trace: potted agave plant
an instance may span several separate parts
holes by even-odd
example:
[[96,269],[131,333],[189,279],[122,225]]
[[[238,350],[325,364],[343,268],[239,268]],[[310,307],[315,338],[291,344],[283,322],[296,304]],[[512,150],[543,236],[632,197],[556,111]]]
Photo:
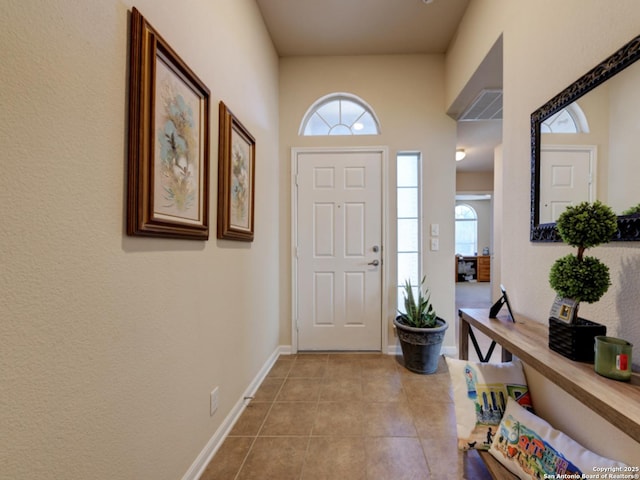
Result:
[[401,345],[405,367],[414,373],[427,374],[434,373],[437,369],[441,348],[448,325],[446,321],[438,316],[430,300],[430,295],[428,289],[421,290],[425,280],[424,276],[416,294],[410,280],[406,280],[403,288],[404,302],[404,311],[398,311],[399,315],[395,318],[394,322]]
[[606,335],[606,326],[578,317],[578,309],[581,302],[593,303],[599,300],[606,292],[611,284],[610,279],[609,268],[596,257],[584,255],[586,250],[611,240],[617,229],[617,217],[611,208],[599,201],[592,202],[584,202],[567,208],[558,218],[556,227],[560,236],[565,243],[578,249],[576,254],[569,254],[556,260],[550,271],[549,282],[557,294],[549,321],[549,347],[573,360],[593,362],[594,356],[594,336]]

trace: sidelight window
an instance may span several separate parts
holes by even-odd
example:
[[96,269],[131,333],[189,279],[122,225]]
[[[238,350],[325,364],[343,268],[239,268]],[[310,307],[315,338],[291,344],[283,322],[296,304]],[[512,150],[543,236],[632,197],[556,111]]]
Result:
[[401,289],[408,278],[417,291],[419,287],[421,277],[420,272],[421,268],[420,244],[421,219],[420,214],[420,181],[421,159],[420,153],[398,153],[397,158],[397,276],[398,309],[404,312],[404,296]]

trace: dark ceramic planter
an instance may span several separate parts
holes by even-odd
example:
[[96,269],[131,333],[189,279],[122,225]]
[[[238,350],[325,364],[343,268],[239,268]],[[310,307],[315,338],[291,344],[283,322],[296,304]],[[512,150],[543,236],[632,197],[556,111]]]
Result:
[[421,374],[429,374],[434,373],[437,369],[442,345],[448,325],[445,320],[439,317],[437,319],[437,326],[433,328],[417,328],[411,327],[405,324],[397,317],[394,321],[402,349],[405,366],[410,371]]

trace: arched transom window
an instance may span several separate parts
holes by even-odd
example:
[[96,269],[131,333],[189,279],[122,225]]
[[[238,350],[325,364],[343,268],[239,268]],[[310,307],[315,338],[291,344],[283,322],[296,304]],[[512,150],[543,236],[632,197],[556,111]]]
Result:
[[309,108],[303,119],[300,129],[300,134],[304,136],[335,135],[379,135],[379,123],[372,109],[361,99],[357,96],[345,93],[337,93],[320,98]]
[[589,133],[589,126],[585,114],[578,104],[574,102],[565,108],[552,115],[541,124],[541,133]]

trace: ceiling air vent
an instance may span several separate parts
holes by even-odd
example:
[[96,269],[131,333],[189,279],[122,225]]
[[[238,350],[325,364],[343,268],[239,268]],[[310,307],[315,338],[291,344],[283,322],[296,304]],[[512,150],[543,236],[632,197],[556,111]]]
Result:
[[502,89],[483,89],[465,111],[459,119],[459,121],[502,120]]

